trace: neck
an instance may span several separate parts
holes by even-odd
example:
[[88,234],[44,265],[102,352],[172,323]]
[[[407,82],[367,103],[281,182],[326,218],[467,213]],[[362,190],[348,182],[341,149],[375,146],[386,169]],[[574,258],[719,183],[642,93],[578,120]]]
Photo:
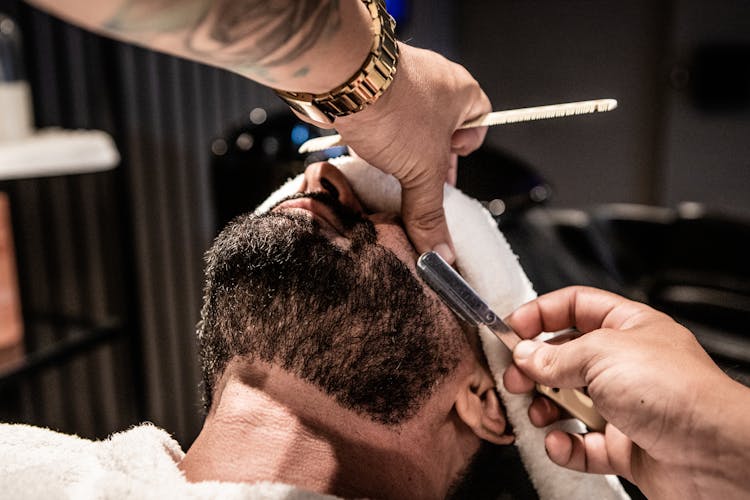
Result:
[[433,426],[429,436],[414,430],[425,429],[425,421],[412,425],[412,420],[419,420],[419,415],[397,430],[373,422],[339,407],[328,397],[304,382],[278,369],[270,368],[258,377],[228,378],[200,434],[180,465],[189,481],[213,480],[250,483],[262,481],[282,482],[308,490],[348,497],[411,498],[437,498],[445,495],[453,478],[460,473],[467,458],[446,451],[467,448],[466,443],[457,444],[456,439],[469,440],[456,422],[447,422],[445,426]]

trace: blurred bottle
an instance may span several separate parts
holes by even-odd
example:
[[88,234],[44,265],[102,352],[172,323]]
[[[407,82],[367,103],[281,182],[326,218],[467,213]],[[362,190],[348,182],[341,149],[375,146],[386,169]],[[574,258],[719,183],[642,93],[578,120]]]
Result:
[[25,72],[22,57],[21,35],[17,24],[9,17],[0,12],[0,143],[24,138],[30,136],[33,132],[33,111],[30,86],[25,79]]
[[5,193],[0,192],[0,364],[17,360],[23,353],[23,324],[20,301],[11,222],[10,206],[8,198]]
[[[33,125],[31,93],[29,85],[25,79],[20,33],[16,23],[10,18],[0,13],[0,148],[3,142],[15,141],[33,135]],[[0,363],[15,360],[22,351],[23,324],[22,320],[9,203],[7,195],[0,192]]]

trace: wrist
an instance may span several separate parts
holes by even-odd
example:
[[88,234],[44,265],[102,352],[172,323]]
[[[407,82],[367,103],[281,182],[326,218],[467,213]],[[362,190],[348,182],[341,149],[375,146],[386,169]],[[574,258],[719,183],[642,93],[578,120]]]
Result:
[[398,69],[394,75],[391,83],[375,102],[358,112],[339,117],[335,121],[335,127],[339,133],[345,136],[353,130],[358,130],[367,124],[374,126],[383,119],[394,106],[405,105],[400,100],[400,96],[404,94],[404,89],[408,84],[409,60],[411,47],[401,42],[396,42],[399,54]]
[[342,83],[333,88],[321,93],[315,93],[300,91],[290,91],[277,88],[276,93],[298,114],[303,116],[313,123],[324,125],[332,125],[337,118],[360,112],[373,104],[388,90],[395,76],[399,57],[398,46],[394,36],[395,23],[386,10],[384,0],[362,0],[361,5],[365,6],[370,20],[370,48],[361,66]]

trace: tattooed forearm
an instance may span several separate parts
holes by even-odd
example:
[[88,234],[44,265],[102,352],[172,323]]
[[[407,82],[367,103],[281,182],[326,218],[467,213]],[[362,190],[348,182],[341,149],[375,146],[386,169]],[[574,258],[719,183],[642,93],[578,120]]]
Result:
[[136,36],[141,35],[154,35],[166,32],[178,32],[194,26],[205,16],[211,4],[211,0],[130,0],[122,4],[115,15],[106,23],[104,27],[126,35]]
[[[229,66],[236,71],[266,74],[263,70],[295,62],[319,42],[336,33],[341,24],[338,0],[128,0],[107,24],[107,28],[144,40],[153,35],[169,32],[184,32],[185,49],[201,57],[210,56],[213,61]],[[304,74],[304,68],[298,68],[296,72]]]
[[[265,65],[271,67],[286,64],[297,59],[322,39],[336,32],[340,25],[338,0],[321,1],[317,0],[278,0],[274,1],[262,0],[218,0],[214,5],[206,21],[210,27],[209,38],[224,48],[220,51],[228,57],[238,57],[245,61],[258,62],[264,61]],[[201,37],[198,31],[191,41],[195,50],[200,50]]]
[[321,92],[339,85],[360,65],[372,42],[369,13],[360,0],[26,0],[34,5],[94,31],[155,50],[217,66],[246,76],[266,85],[301,91]]

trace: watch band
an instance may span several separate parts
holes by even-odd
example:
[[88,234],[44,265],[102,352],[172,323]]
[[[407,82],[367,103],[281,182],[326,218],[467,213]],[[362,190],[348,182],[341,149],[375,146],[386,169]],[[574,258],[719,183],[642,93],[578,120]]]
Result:
[[368,9],[372,19],[373,42],[369,53],[360,69],[343,84],[326,93],[320,94],[275,90],[278,96],[294,109],[300,113],[319,123],[332,124],[336,117],[343,116],[358,112],[376,101],[391,84],[396,72],[399,53],[394,33],[396,21],[388,14],[383,0],[362,0]]

